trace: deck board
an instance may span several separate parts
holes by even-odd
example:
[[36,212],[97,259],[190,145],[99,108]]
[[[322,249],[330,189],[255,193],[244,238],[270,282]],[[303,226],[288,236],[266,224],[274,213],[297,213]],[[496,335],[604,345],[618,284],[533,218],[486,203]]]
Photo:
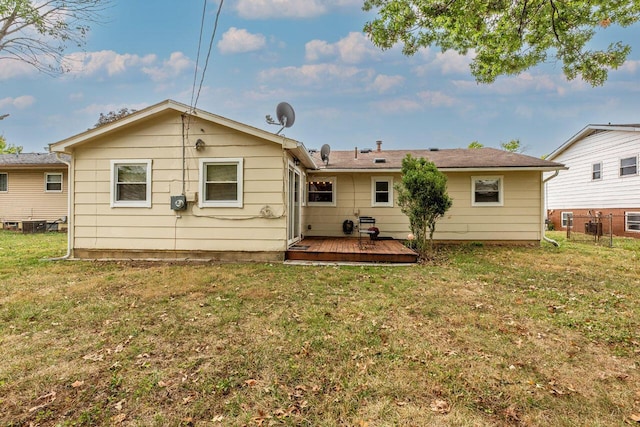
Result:
[[402,242],[395,240],[378,240],[374,243],[367,240],[365,246],[360,246],[357,238],[337,238],[307,237],[290,248],[286,253],[286,260],[350,262],[411,263],[417,262],[418,254],[405,246]]

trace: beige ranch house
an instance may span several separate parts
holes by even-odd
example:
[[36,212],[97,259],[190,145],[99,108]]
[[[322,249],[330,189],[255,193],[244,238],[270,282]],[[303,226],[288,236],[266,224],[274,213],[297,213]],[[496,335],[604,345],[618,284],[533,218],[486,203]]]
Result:
[[64,230],[66,226],[68,210],[68,167],[66,163],[68,156],[59,157],[51,153],[20,153],[18,154],[0,154],[0,220],[4,229],[28,232],[40,232],[58,230]]
[[357,222],[362,215],[374,217],[381,236],[405,240],[409,232],[408,220],[397,204],[393,185],[399,182],[401,161],[407,154],[432,160],[448,176],[448,191],[453,200],[452,208],[438,224],[435,238],[440,241],[528,244],[539,244],[544,237],[544,194],[543,173],[564,168],[561,164],[494,149],[384,150],[381,142],[372,150],[331,151],[328,159],[322,159],[319,151],[309,151],[301,142],[199,110],[191,111],[187,105],[167,100],[113,122],[52,144],[51,151],[70,155],[69,255],[75,258],[203,259],[229,261],[283,261],[289,247],[308,237],[355,237],[344,232],[344,221]]

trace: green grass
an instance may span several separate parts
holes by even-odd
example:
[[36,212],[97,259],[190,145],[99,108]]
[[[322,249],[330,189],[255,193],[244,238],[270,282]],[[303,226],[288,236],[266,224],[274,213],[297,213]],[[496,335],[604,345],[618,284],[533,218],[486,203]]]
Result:
[[2,232],[0,238],[0,383],[0,425],[82,426],[97,425],[163,426],[168,425],[268,425],[351,426],[440,425],[471,426],[520,425],[528,426],[625,425],[640,415],[640,307],[640,240],[621,240],[612,248],[566,242],[560,233],[551,233],[561,247],[519,248],[470,245],[441,249],[434,262],[408,267],[366,266],[288,266],[277,264],[203,264],[43,261],[66,253],[65,234],[24,235]]

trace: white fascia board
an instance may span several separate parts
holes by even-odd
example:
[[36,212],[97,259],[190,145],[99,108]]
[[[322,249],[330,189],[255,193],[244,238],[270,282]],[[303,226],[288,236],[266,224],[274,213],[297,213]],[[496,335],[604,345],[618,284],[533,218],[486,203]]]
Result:
[[551,161],[578,141],[588,136],[594,131],[598,130],[617,131],[637,132],[640,131],[640,128],[636,127],[626,126],[604,125],[588,125],[582,129],[559,147],[548,155],[546,159]]

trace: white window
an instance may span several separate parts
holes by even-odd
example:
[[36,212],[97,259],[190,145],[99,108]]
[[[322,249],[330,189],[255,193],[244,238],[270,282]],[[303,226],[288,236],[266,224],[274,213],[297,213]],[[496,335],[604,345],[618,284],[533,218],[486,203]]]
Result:
[[199,185],[201,197],[199,199],[199,207],[243,207],[243,158],[209,158],[200,160],[200,172]]
[[476,176],[472,177],[472,206],[502,206],[504,202],[503,198],[503,178],[500,176]]
[[596,163],[592,164],[592,180],[601,180],[602,178],[602,162],[598,162],[600,163]]
[[632,157],[624,158],[620,160],[620,176],[624,176],[635,175],[637,174],[637,156]]
[[562,212],[561,215],[561,225],[563,228],[572,227],[573,225],[573,216],[572,212]]
[[307,190],[308,204],[311,206],[336,206],[336,177],[317,177],[311,176],[309,181],[307,183]]
[[8,173],[0,173],[0,192],[7,192],[8,190]]
[[111,207],[151,207],[151,160],[111,160]]
[[372,193],[371,198],[372,198],[371,205],[373,207],[393,207],[393,177],[371,177],[371,189]]
[[640,212],[625,212],[625,231],[640,232]]
[[45,173],[45,192],[62,192],[63,178],[62,173]]

